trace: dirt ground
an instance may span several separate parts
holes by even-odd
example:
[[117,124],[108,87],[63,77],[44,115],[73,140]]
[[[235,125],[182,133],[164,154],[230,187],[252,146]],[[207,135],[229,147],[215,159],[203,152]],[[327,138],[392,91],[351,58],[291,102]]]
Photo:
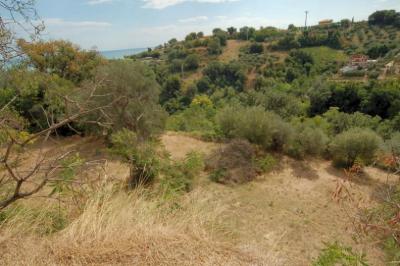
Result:
[[[208,183],[210,193],[230,206],[222,219],[229,234],[223,236],[228,241],[234,241],[237,246],[245,250],[255,250],[260,254],[267,254],[273,258],[279,258],[276,265],[310,265],[311,260],[318,256],[320,250],[324,247],[324,243],[339,242],[352,247],[357,251],[366,253],[370,265],[384,265],[382,260],[383,254],[379,248],[363,237],[359,238],[351,222],[356,213],[356,206],[371,206],[375,203],[373,195],[385,183],[387,176],[386,172],[373,168],[366,168],[363,176],[345,185],[349,192],[340,202],[336,201],[332,197],[338,183],[345,180],[345,175],[343,171],[333,168],[329,161],[315,160],[303,162],[281,157],[278,170],[261,177],[256,181],[246,185],[231,187]],[[170,133],[162,137],[162,142],[173,158],[179,159],[192,150],[206,153],[215,148],[216,144],[203,142],[193,138],[174,133]]]

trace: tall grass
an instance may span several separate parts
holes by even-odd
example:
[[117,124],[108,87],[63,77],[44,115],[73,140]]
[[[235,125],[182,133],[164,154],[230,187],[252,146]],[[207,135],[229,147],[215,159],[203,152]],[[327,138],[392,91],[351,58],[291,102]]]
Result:
[[[223,218],[224,208],[204,191],[197,190],[183,196],[181,200],[172,204],[163,202],[143,191],[138,190],[130,194],[123,192],[115,192],[110,187],[99,192],[87,204],[81,215],[60,232],[50,235],[38,235],[33,231],[20,229],[26,227],[21,215],[16,215],[5,223],[0,226],[0,263],[7,265],[81,265],[85,264],[106,265],[228,265],[261,264],[258,255],[241,251],[226,243],[217,242],[215,236],[224,233],[220,222]],[[46,218],[42,216],[38,216],[42,220]]]

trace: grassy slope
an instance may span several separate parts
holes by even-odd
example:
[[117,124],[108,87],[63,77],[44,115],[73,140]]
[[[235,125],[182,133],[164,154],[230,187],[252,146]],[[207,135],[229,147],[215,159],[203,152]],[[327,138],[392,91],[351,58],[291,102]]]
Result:
[[[99,186],[95,196],[80,215],[62,231],[51,235],[38,235],[36,231],[46,225],[46,215],[38,215],[33,224],[28,222],[32,217],[22,212],[0,228],[0,261],[4,264],[30,265],[35,264],[47,265],[52,264],[95,264],[186,265],[308,265],[324,246],[324,242],[339,241],[356,249],[366,251],[371,265],[382,265],[382,254],[376,246],[362,238],[352,239],[356,236],[349,219],[357,212],[345,197],[338,203],[331,198],[337,184],[343,180],[345,174],[332,168],[328,162],[315,160],[305,163],[282,158],[276,171],[248,184],[235,187],[223,186],[211,183],[204,174],[197,178],[194,191],[169,203],[156,198],[142,196],[139,192],[129,195],[124,192],[115,193],[107,186]],[[201,141],[176,133],[168,133],[162,137],[162,142],[174,159],[179,160],[187,153],[194,150],[207,154],[220,145]],[[369,167],[364,177],[346,185],[355,201],[363,206],[373,206],[374,202],[370,195],[386,178],[385,173]],[[120,179],[126,175],[126,166],[110,162],[106,174],[111,181],[113,176]],[[39,199],[36,203],[42,211],[57,207],[57,202]],[[90,146],[91,140],[84,140],[87,149],[92,151],[94,146],[101,148],[98,143]],[[86,174],[96,175],[95,169],[89,169]],[[30,206],[33,201],[25,201],[23,205]],[[80,147],[80,140],[73,140]],[[87,157],[94,156],[88,151]]]

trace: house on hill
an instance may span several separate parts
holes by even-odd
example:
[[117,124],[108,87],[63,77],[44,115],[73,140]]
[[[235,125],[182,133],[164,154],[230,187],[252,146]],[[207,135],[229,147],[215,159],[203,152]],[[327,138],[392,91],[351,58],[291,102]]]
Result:
[[351,56],[349,64],[350,66],[363,67],[363,68],[368,66],[369,61],[369,57],[365,55],[359,54]]

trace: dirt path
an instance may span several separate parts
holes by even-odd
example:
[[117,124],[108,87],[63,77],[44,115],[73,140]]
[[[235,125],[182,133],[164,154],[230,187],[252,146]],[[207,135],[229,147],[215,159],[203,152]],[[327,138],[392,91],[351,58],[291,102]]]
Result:
[[[350,204],[349,199],[343,200],[339,203],[332,199],[332,195],[336,188],[338,182],[345,177],[342,171],[334,169],[329,162],[318,160],[307,162],[301,162],[286,158],[282,158],[280,165],[280,170],[262,177],[258,180],[246,185],[230,187],[210,183],[205,183],[218,200],[222,199],[229,208],[222,219],[226,230],[230,234],[222,236],[226,241],[233,242],[243,250],[256,250],[259,254],[263,254],[275,259],[277,265],[309,265],[323,247],[325,243],[338,241],[357,250],[366,252],[370,265],[384,265],[380,259],[383,255],[379,248],[370,244],[364,239],[353,240],[356,235],[351,224],[351,216],[356,215],[355,204]],[[347,186],[354,201],[362,206],[369,206],[374,204],[373,193],[385,182],[387,175],[383,172],[373,168],[367,168],[364,176]],[[162,137],[164,145],[175,159],[183,158],[185,154],[193,150],[207,152],[216,147],[214,143],[208,143],[175,133],[169,133]]]
[[219,61],[226,62],[226,63],[231,61],[239,59],[240,49],[241,48],[248,44],[248,42],[244,41],[232,40],[228,40],[227,42],[227,46],[223,49],[223,53],[220,55],[219,60]]

